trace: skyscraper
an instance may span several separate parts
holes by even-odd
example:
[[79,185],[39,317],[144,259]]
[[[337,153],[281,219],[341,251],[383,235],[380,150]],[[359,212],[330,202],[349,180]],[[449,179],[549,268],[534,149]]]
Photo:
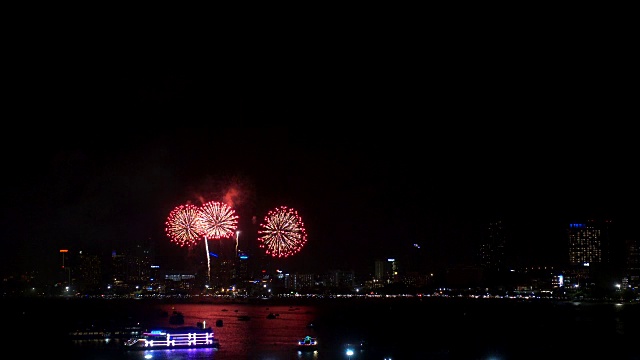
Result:
[[505,252],[506,238],[507,238],[503,222],[500,219],[489,223],[483,240],[480,246],[479,253],[479,264],[483,269],[491,271],[499,271],[504,270],[505,262]]
[[600,221],[590,220],[585,223],[571,223],[567,229],[568,239],[568,251],[569,263],[571,267],[565,274],[565,286],[578,286],[583,289],[606,285],[609,280],[605,280],[606,276],[610,275],[610,256],[609,252],[610,244],[610,221]]
[[569,248],[569,261],[572,266],[589,266],[593,264],[609,263],[609,221],[600,222],[592,221],[585,223],[575,223],[569,224],[568,232]]
[[625,242],[626,261],[625,262],[625,277],[628,287],[635,288],[640,287],[640,240],[636,239],[627,239]]

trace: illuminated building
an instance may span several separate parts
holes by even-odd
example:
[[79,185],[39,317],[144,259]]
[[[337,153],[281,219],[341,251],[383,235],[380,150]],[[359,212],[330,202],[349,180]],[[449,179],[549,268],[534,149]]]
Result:
[[568,234],[569,244],[569,261],[571,265],[578,266],[589,266],[593,264],[607,263],[609,260],[608,248],[609,242],[609,222],[598,223],[591,221],[587,223],[575,223],[569,224]]
[[591,287],[595,285],[594,281],[605,271],[610,262],[609,255],[610,238],[609,240],[610,221],[598,222],[591,220],[585,223],[570,223],[567,231],[568,237],[568,251],[569,263],[571,267],[565,274],[564,283],[565,287],[572,287],[576,288]]
[[503,222],[499,220],[489,223],[484,240],[481,245],[479,250],[480,266],[487,270],[498,271],[503,270],[505,259],[505,250],[506,236]]

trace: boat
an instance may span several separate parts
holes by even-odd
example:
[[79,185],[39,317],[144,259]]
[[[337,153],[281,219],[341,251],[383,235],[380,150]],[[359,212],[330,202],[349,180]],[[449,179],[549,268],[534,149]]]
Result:
[[186,348],[219,348],[219,341],[215,338],[214,333],[211,327],[189,326],[184,326],[180,327],[152,329],[143,333],[142,337],[129,339],[125,343],[125,348],[129,350],[175,349]]
[[316,351],[318,343],[316,337],[306,336],[302,339],[298,340],[297,347],[298,351]]
[[169,322],[170,324],[179,325],[184,324],[184,315],[180,312],[174,310],[172,315],[169,318]]
[[144,329],[138,324],[134,325],[110,326],[91,325],[83,328],[74,329],[68,332],[68,338],[72,340],[98,340],[121,339],[126,339],[138,337],[143,334]]
[[275,319],[277,318],[279,314],[270,313],[265,317],[268,319]]

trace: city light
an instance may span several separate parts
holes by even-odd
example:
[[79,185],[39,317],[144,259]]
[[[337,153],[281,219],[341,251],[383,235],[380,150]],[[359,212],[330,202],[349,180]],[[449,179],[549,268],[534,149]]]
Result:
[[355,352],[351,349],[347,349],[346,352],[346,354],[349,358],[350,360],[351,357],[354,353]]

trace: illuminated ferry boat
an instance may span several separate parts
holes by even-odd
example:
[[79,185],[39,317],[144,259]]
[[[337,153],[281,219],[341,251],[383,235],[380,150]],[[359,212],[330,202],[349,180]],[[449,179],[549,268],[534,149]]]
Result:
[[156,329],[144,332],[142,338],[134,338],[127,341],[125,345],[128,349],[135,350],[168,349],[185,348],[219,348],[219,341],[214,337],[214,333],[211,327],[201,327],[185,326],[181,327],[162,329]]

